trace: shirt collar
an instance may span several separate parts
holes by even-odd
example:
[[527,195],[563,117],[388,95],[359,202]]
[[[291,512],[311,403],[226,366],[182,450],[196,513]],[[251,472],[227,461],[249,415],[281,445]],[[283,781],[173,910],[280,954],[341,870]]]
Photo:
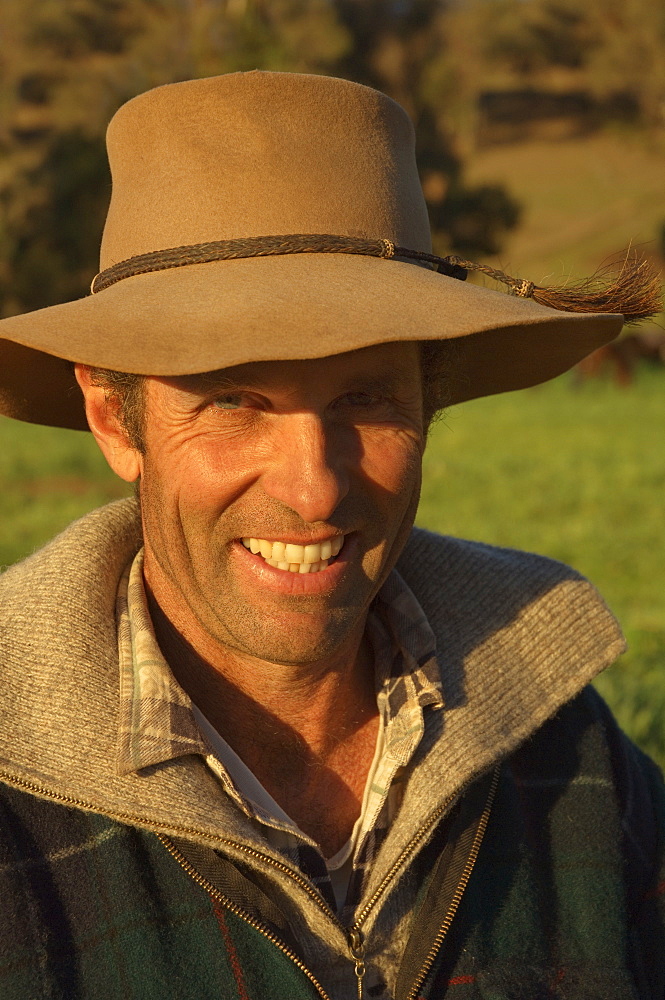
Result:
[[[143,550],[140,550],[121,576],[116,603],[120,673],[120,702],[117,766],[119,774],[126,774],[188,754],[208,755],[209,751],[194,718],[191,700],[175,679],[158,645],[149,612],[143,578]],[[377,699],[386,736],[386,751],[400,764],[407,763],[421,738],[423,727],[422,708],[427,705],[443,707],[440,672],[436,659],[435,637],[417,600],[397,571],[393,570],[374,601],[368,617],[367,634],[373,648],[376,667]]]
[[425,614],[415,596],[397,571],[393,570],[377,595],[368,616],[367,631],[374,653],[377,688],[377,701],[384,727],[386,751],[398,764],[407,765],[421,739],[424,729],[423,708],[427,706],[442,708],[444,703],[440,670],[436,657],[436,640]]
[[117,768],[121,775],[188,754],[207,754],[207,749],[193,716],[191,700],[175,679],[162,654],[156,639],[148,608],[143,578],[143,549],[141,549],[120,577],[116,602],[120,675],[120,701]]

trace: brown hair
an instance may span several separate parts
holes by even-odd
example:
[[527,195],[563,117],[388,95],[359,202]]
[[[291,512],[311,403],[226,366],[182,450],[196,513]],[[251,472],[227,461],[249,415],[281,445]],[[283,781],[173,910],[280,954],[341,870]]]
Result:
[[423,392],[423,414],[426,431],[450,404],[455,397],[454,385],[463,377],[463,365],[460,359],[460,346],[457,340],[420,341],[420,356]]
[[117,415],[131,445],[143,453],[145,449],[145,420],[144,387],[145,376],[90,366],[89,371],[91,383],[104,389],[107,397],[117,408]]

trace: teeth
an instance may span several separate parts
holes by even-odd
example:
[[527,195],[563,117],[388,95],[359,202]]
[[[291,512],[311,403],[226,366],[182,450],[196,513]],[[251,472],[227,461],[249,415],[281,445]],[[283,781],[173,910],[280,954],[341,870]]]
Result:
[[285,547],[285,558],[291,563],[300,563],[305,561],[304,556],[304,546],[295,544],[287,543]]
[[304,547],[304,553],[302,562],[308,564],[312,564],[320,560],[320,552],[321,546],[318,544],[309,544]]
[[271,558],[282,562],[285,558],[285,551],[286,547],[284,543],[280,542],[274,542],[272,546],[272,553]]
[[313,543],[305,545],[294,543],[272,542],[268,540],[248,537],[242,539],[243,545],[254,554],[260,554],[268,564],[282,570],[297,573],[317,572],[327,567],[330,560],[338,555],[344,543],[344,536],[336,536],[319,543]]

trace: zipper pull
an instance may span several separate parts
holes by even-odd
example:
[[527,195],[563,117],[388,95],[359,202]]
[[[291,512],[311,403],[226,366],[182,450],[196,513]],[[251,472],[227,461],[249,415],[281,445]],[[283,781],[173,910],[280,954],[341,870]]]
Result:
[[348,935],[350,951],[355,964],[354,970],[357,980],[357,992],[358,1000],[363,1000],[363,980],[366,969],[364,959],[365,954],[363,934],[358,927],[354,925],[348,931]]

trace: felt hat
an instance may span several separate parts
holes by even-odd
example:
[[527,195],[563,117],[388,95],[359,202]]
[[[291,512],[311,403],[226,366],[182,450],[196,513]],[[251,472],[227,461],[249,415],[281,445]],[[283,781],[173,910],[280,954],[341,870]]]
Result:
[[120,108],[109,125],[107,139],[113,184],[94,295],[0,321],[0,412],[22,420],[86,429],[82,399],[73,377],[71,361],[142,374],[174,375],[208,371],[252,361],[322,357],[385,342],[457,339],[462,372],[452,402],[539,383],[562,372],[621,331],[622,316],[560,312],[524,298],[470,284],[432,269],[428,218],[415,164],[413,127],[405,111],[386,95],[349,81],[313,75],[252,71],[162,86],[138,96]]

